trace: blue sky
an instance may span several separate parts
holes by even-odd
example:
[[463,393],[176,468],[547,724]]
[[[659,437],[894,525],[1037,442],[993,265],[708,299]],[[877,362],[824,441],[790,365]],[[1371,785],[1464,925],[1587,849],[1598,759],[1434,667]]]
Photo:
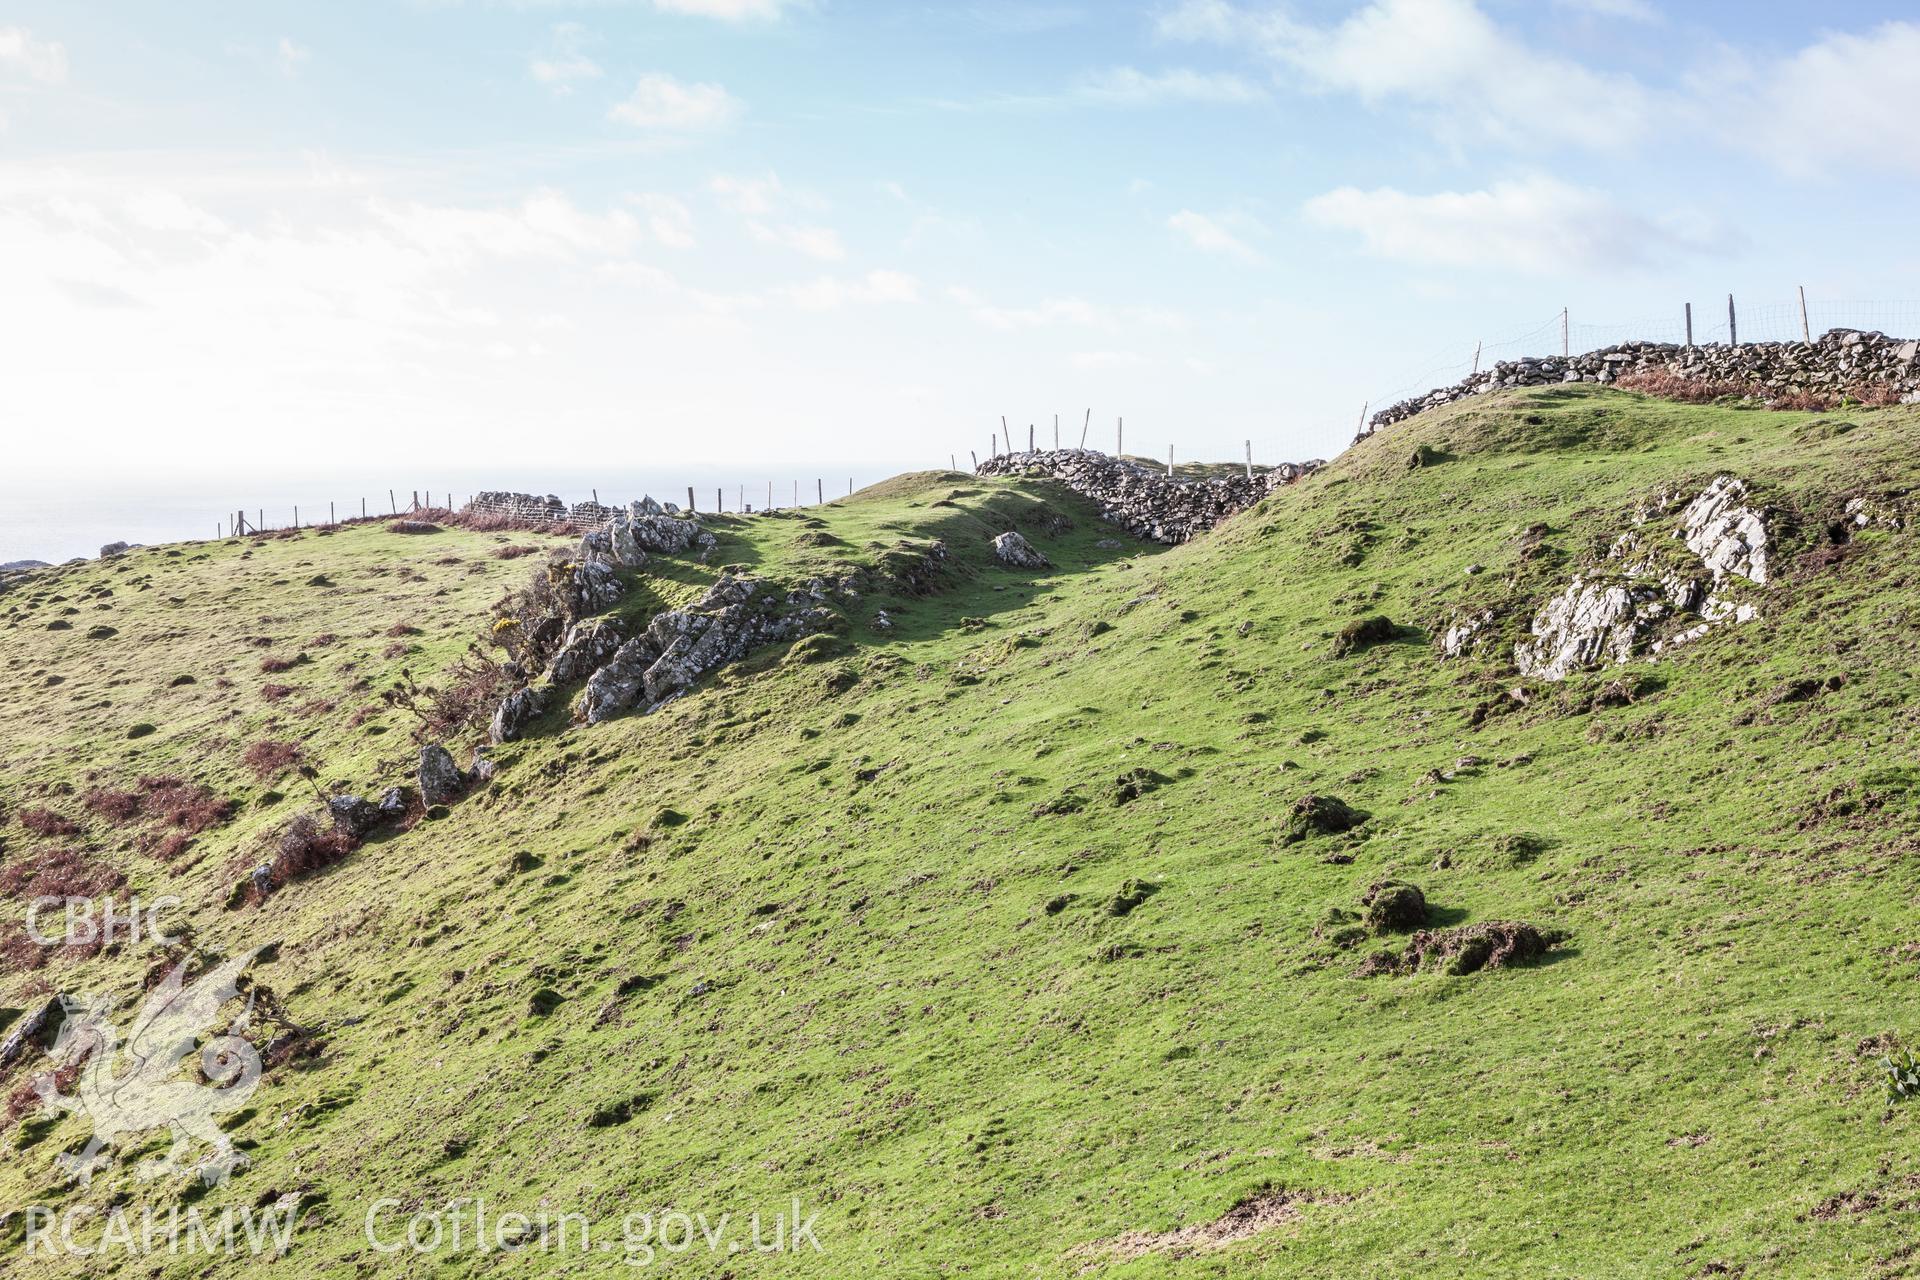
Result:
[[[1139,451],[1234,457],[1246,438],[1264,461],[1329,455],[1350,436],[1362,403],[1462,372],[1475,347],[1536,330],[1568,306],[1578,344],[1629,327],[1668,337],[1691,299],[1704,338],[1739,294],[1748,337],[1787,323],[1795,286],[1806,285],[1819,324],[1920,322],[1913,305],[1856,312],[1842,302],[1917,300],[1912,215],[1920,171],[1920,28],[1894,4],[1675,4],[1654,0],[1379,0],[1375,3],[880,3],[857,0],[681,0],[172,5],[12,1],[0,15],[0,330],[16,459],[29,466],[296,465],[319,451],[411,463],[457,455],[531,464],[564,451],[646,463],[847,461],[923,467],[985,446],[1002,413],[1020,427],[1093,412],[1102,443],[1121,414]],[[1519,345],[1557,348],[1557,327]]]

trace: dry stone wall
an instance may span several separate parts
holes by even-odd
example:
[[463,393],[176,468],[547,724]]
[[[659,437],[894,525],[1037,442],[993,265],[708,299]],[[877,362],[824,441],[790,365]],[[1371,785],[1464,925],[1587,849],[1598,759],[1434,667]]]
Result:
[[1276,489],[1324,465],[1319,460],[1258,470],[1250,477],[1240,473],[1212,479],[1172,479],[1162,471],[1091,450],[1065,449],[998,455],[979,465],[979,474],[999,476],[1038,476],[1051,479],[1099,504],[1103,518],[1141,537],[1168,544],[1182,543],[1214,527],[1226,518],[1254,504]]
[[1725,381],[1751,386],[1762,396],[1804,392],[1833,394],[1888,391],[1909,403],[1920,402],[1920,341],[1891,338],[1881,333],[1835,329],[1811,343],[1763,343],[1697,346],[1656,343],[1626,343],[1571,357],[1540,357],[1501,362],[1460,382],[1395,404],[1372,415],[1360,438],[1424,410],[1505,388],[1579,382],[1604,384],[1630,373],[1659,372],[1697,381]]
[[[506,491],[487,491],[476,495],[462,510],[469,514],[498,517],[531,523],[552,523],[571,522],[583,525],[598,526],[625,512],[627,508],[588,501],[569,505],[553,494],[544,496]],[[655,511],[672,511],[677,509],[671,504],[659,504],[649,498],[644,501]]]

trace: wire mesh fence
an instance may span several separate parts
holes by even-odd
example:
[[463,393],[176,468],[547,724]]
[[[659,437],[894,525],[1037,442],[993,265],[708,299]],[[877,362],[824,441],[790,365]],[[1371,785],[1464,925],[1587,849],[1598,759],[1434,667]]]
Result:
[[1836,329],[1874,330],[1897,336],[1920,334],[1920,301],[1809,300],[1803,305],[1797,300],[1754,306],[1735,301],[1730,315],[1726,304],[1679,305],[1666,312],[1628,320],[1590,321],[1577,316],[1570,308],[1496,339],[1450,344],[1392,378],[1388,388],[1369,399],[1366,414],[1462,381],[1507,359],[1581,354],[1630,342],[1703,345],[1796,342]]

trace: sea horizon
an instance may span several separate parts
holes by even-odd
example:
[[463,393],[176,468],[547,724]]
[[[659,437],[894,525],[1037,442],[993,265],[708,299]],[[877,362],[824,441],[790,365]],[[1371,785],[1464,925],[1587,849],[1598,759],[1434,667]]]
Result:
[[612,506],[646,496],[684,506],[691,485],[696,510],[712,511],[717,499],[728,512],[772,506],[811,505],[907,471],[934,469],[903,463],[891,466],[868,463],[815,466],[804,477],[790,466],[745,467],[718,463],[611,469],[516,467],[440,468],[402,486],[397,475],[362,471],[197,475],[144,479],[122,474],[89,480],[75,475],[16,475],[0,480],[0,564],[23,560],[57,563],[96,556],[102,546],[115,542],[148,545],[212,538],[227,533],[235,510],[270,528],[320,524],[362,516],[376,516],[407,512],[418,497],[422,505],[443,505],[450,494],[459,506],[481,491],[496,490],[556,496],[570,504],[596,498]]

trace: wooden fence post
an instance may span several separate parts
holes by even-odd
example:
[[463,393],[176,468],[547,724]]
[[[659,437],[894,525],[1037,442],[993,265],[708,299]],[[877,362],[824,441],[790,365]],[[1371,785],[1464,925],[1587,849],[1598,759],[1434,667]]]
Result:
[[1693,331],[1693,317],[1691,303],[1687,301],[1684,305],[1685,333],[1685,346],[1690,349],[1694,346]]
[[970,457],[972,460],[973,471],[977,474],[978,470],[978,463],[977,452],[970,451]]
[[1367,430],[1367,412],[1370,407],[1370,402],[1363,402],[1363,408],[1360,417],[1360,421],[1358,431],[1358,435],[1365,435]]
[[1570,356],[1570,309],[1563,306],[1562,321],[1563,351],[1563,358]]
[[690,514],[696,513],[695,492],[694,487],[690,485],[687,490],[688,498],[688,510]]
[[1728,313],[1730,337],[1729,346],[1734,347],[1738,345],[1737,334],[1737,318],[1733,294],[1728,294]]
[[1124,421],[1122,416],[1116,419],[1116,459],[1124,457],[1123,435]]
[[1483,342],[1477,340],[1473,361],[1472,375],[1477,376],[1480,364]]
[[1054,424],[1054,449],[1057,453],[1060,447],[1059,426],[1059,416],[1056,412]]
[[1798,286],[1799,302],[1803,333],[1803,341],[1810,345],[1811,339],[1804,285]]
[[1172,479],[1174,475],[1174,446],[1170,442],[1167,469],[1168,479]]
[[1033,424],[1029,425],[1029,446],[1028,453],[1035,453],[1035,429]]
[[1253,467],[1251,455],[1251,444],[1250,439],[1245,442],[1246,479],[1250,480],[1253,478]]
[[390,503],[393,514],[397,515],[397,500],[394,489],[389,489]]
[[1083,430],[1080,442],[1080,448],[1084,449],[1086,445],[1086,438],[1090,425],[1091,408],[1086,410],[1086,415],[1083,425]]
[[716,486],[716,503],[715,510],[716,514],[724,514],[724,504],[723,487]]
[[823,479],[818,477],[816,481],[817,491],[817,505],[824,505]]

